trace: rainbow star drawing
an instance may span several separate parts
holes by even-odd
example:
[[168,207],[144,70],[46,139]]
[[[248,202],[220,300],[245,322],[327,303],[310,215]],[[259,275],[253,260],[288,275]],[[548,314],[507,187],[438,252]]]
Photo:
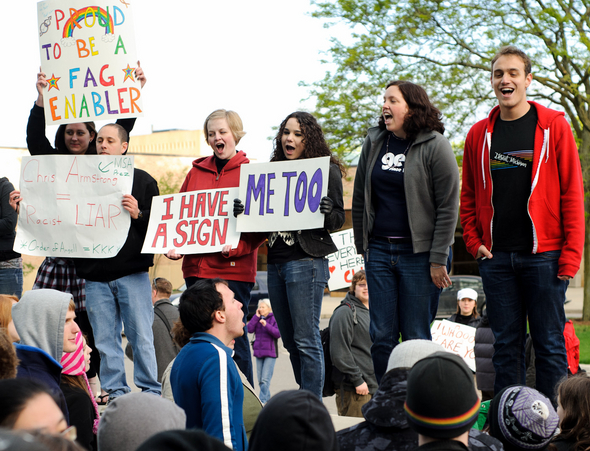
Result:
[[48,91],[52,89],[53,88],[57,88],[55,89],[59,90],[58,83],[57,85],[58,79],[59,81],[61,77],[55,77],[54,73],[53,75],[52,73],[52,78],[48,80],[47,79],[48,85]]
[[127,68],[123,69],[122,69],[125,74],[124,82],[129,78],[133,81],[135,81],[133,75],[135,68],[131,68],[128,63]]

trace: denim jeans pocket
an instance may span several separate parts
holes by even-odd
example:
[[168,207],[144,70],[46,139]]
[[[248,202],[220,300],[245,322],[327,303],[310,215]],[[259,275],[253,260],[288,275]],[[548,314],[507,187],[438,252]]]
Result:
[[538,253],[537,256],[543,258],[543,259],[552,260],[557,259],[561,256],[561,251],[559,250],[552,250],[554,251],[549,251]]

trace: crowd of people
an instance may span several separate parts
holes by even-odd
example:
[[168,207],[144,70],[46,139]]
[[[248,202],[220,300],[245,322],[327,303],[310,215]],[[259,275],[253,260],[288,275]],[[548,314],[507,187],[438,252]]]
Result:
[[[330,157],[328,187],[318,206],[324,226],[309,230],[278,230],[268,233],[242,233],[237,246],[226,245],[220,252],[182,255],[182,249],[169,249],[167,258],[181,261],[186,287],[176,308],[169,300],[173,286],[165,278],[147,276],[154,256],[141,253],[157,183],[147,172],[135,168],[131,194],[124,194],[121,205],[132,217],[127,239],[117,256],[105,259],[47,257],[41,265],[32,290],[22,293],[22,257],[12,249],[21,195],[5,177],[0,182],[0,440],[16,449],[149,450],[153,449],[316,450],[529,450],[588,451],[590,447],[590,379],[584,373],[569,377],[564,337],[566,287],[580,267],[584,237],[584,198],[581,169],[573,134],[563,114],[526,99],[526,90],[533,80],[531,60],[521,49],[507,45],[492,58],[490,81],[499,105],[471,129],[465,141],[461,192],[458,166],[439,111],[421,86],[401,79],[386,84],[377,126],[368,130],[354,180],[352,220],[356,250],[364,256],[365,270],[355,273],[349,292],[331,316],[329,352],[332,368],[327,368],[319,329],[322,300],[330,273],[327,256],[338,250],[330,235],[345,223],[342,180],[345,166],[329,147],[317,119],[307,112],[294,112],[281,121],[274,141],[271,162]],[[476,290],[459,290],[456,313],[448,320],[480,329],[481,384],[463,360],[431,341],[430,325],[435,318],[442,289],[451,286],[452,247],[459,215],[468,252],[477,260],[486,296],[486,312],[478,312]],[[91,122],[61,125],[53,148],[45,136],[43,93],[48,81],[40,71],[37,82],[38,96],[27,125],[27,142],[32,155],[65,154],[125,155],[135,119],[121,120],[98,129]],[[239,186],[240,167],[250,161],[237,146],[245,134],[239,114],[219,108],[206,117],[203,128],[213,155],[195,160],[179,192]],[[280,338],[288,353],[298,390],[271,394],[270,386]],[[257,268],[257,250],[265,241],[268,247],[268,299],[261,300],[251,321],[246,320]],[[321,397],[326,382],[333,382],[339,415],[361,417],[360,424],[336,432]],[[535,388],[526,387],[525,342],[528,330],[535,355]],[[142,393],[130,393],[124,366],[125,353],[134,361],[134,382]],[[233,215],[244,213],[242,199],[234,199]],[[259,396],[255,393],[252,349],[256,360]],[[138,62],[137,77],[143,86],[147,80]],[[129,345],[124,352],[121,338],[123,325]]]

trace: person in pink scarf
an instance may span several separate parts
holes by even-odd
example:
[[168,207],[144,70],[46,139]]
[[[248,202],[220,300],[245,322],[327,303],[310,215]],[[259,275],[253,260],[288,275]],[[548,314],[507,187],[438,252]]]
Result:
[[70,417],[70,424],[77,427],[77,442],[87,449],[93,451],[97,449],[96,436],[100,417],[97,405],[92,393],[86,374],[90,364],[90,356],[91,350],[80,332],[76,337],[77,348],[75,352],[64,353],[60,362],[63,367],[60,387],[65,397]]

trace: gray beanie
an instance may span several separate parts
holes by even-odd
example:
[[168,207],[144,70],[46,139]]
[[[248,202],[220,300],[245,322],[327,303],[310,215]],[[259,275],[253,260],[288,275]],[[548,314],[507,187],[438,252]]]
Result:
[[429,340],[421,339],[415,339],[402,342],[395,347],[392,352],[389,359],[386,371],[387,372],[395,368],[412,368],[416,362],[436,352],[445,351],[445,348],[440,345]]
[[186,416],[184,410],[172,402],[159,396],[148,393],[131,393],[117,398],[112,401],[102,415],[99,425],[97,437],[98,443],[98,451],[134,451],[151,436],[163,431],[186,428]]

